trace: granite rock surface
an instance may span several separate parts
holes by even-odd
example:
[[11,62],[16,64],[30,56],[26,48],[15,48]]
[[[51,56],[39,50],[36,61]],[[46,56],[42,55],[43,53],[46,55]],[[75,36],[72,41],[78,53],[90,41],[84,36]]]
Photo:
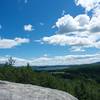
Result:
[[27,84],[23,84],[15,83],[4,81],[0,81],[0,100],[78,100],[78,99],[69,94],[65,92],[54,89],[46,88],[38,86]]

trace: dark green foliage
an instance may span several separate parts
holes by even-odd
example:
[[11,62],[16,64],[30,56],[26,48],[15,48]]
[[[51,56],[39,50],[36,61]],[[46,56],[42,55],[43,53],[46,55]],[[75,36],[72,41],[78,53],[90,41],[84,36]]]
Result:
[[82,83],[82,81],[76,85],[75,88],[75,96],[80,100],[88,100],[88,94],[86,90],[86,87],[84,81]]
[[68,92],[76,97],[80,100],[100,100],[100,66],[98,65],[92,65],[91,67],[88,65],[84,67],[79,66],[74,68],[70,68],[65,70],[61,70],[48,72],[46,71],[42,72],[38,72],[34,71],[28,63],[26,67],[13,67],[12,64],[5,64],[4,66],[0,67],[0,80],[5,80],[19,83],[30,84],[42,86],[57,89],[62,90]]

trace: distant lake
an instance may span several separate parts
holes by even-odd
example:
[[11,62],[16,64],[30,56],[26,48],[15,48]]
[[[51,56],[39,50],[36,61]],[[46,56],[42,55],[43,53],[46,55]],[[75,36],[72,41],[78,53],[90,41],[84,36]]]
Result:
[[45,70],[56,70],[65,69],[69,67],[67,66],[36,66],[38,67],[33,67],[33,69],[38,71]]

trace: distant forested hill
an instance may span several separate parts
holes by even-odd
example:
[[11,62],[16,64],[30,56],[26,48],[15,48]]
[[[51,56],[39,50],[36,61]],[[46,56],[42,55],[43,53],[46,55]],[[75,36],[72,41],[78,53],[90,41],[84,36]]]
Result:
[[100,100],[100,64],[98,63],[99,64],[95,63],[97,64],[79,65],[71,66],[71,68],[69,68],[62,70],[49,70],[37,71],[35,70],[30,66],[29,65],[25,67],[13,67],[12,65],[6,64],[5,65],[0,67],[0,80],[5,80],[19,83],[30,84],[42,86],[57,89],[62,90],[68,92],[76,97],[80,100]]

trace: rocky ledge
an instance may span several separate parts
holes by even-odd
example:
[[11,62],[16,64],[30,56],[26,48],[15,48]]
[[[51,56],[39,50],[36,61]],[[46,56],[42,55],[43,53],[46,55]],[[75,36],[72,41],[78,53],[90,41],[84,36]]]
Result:
[[78,100],[78,99],[69,94],[68,93],[53,89],[46,88],[38,86],[27,84],[23,84],[15,83],[4,81],[0,81],[0,100]]

